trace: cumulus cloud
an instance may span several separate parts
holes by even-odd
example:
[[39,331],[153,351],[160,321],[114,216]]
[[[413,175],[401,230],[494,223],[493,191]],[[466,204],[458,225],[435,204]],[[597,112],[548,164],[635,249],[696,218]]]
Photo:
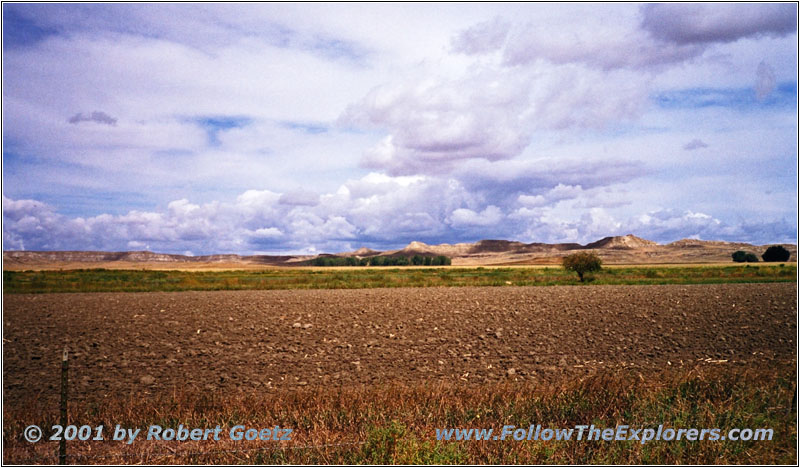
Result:
[[796,227],[786,219],[750,221],[740,221],[736,223],[725,222],[709,214],[690,210],[663,209],[646,213],[629,221],[630,228],[640,236],[651,239],[676,240],[687,238],[710,240],[718,240],[761,244],[775,242],[783,242],[794,243],[796,239]]
[[634,233],[638,236],[661,243],[666,243],[685,238],[739,242],[762,244],[772,242],[793,242],[796,237],[796,228],[788,220],[779,220],[752,222],[726,223],[708,214],[690,210],[683,211],[670,209],[652,211],[631,217],[612,215],[606,208],[598,207],[590,209],[577,218],[564,217],[554,210],[523,208],[511,212],[509,218],[525,226],[525,230],[518,239],[527,241],[548,242],[576,242],[585,244],[607,236]]
[[576,216],[566,216],[559,210],[550,208],[542,209],[534,209],[522,207],[509,214],[509,218],[515,221],[523,228],[517,239],[528,242],[543,242],[550,243],[575,242],[583,244],[597,240],[603,237],[624,234],[626,229],[622,220],[616,218],[603,207],[594,207]]
[[641,6],[642,28],[660,40],[678,44],[706,44],[718,42],[726,43],[749,37],[773,36],[780,37],[796,31],[797,26],[796,5],[788,3],[728,3],[722,4],[652,3]]
[[320,196],[316,193],[300,189],[284,193],[283,193],[278,200],[279,204],[292,206],[316,206],[319,202]]
[[193,203],[186,199],[171,201],[163,211],[133,211],[120,215],[104,214],[86,218],[71,218],[57,213],[54,207],[32,200],[4,199],[4,240],[11,249],[74,250],[123,250],[139,246],[167,252],[182,252],[188,249],[199,253],[281,251],[341,251],[365,244],[378,248],[390,248],[409,241],[442,242],[467,241],[482,237],[506,237],[514,234],[504,222],[504,208],[487,202],[466,190],[457,180],[426,177],[391,177],[381,174],[370,174],[362,178],[347,181],[335,192],[321,195],[316,205],[286,203],[285,194],[264,190],[248,190],[231,202]]
[[632,222],[632,228],[643,236],[647,236],[664,239],[670,239],[693,238],[714,240],[725,238],[725,230],[721,221],[705,213],[688,210],[682,212],[677,210],[667,209],[647,213],[640,216]]
[[366,168],[383,170],[392,175],[429,174],[447,174],[467,161],[478,160],[491,162],[515,159],[532,143],[534,132],[545,130],[600,129],[612,122],[634,119],[641,113],[647,101],[647,92],[642,82],[630,79],[625,73],[604,73],[572,65],[566,65],[552,72],[502,70],[489,68],[469,71],[457,78],[417,78],[377,87],[343,113],[339,123],[387,131],[387,135],[364,153],[362,164]]
[[685,150],[690,151],[703,148],[707,148],[708,144],[703,141],[703,140],[695,138],[684,145],[683,148]]
[[640,236],[662,242],[688,237],[758,242],[790,241],[797,230],[786,220],[733,224],[727,224],[712,216],[698,211],[659,210],[630,218],[611,212],[614,204],[587,206],[578,211],[564,210],[561,203],[571,200],[580,205],[603,194],[577,186],[557,185],[539,195],[521,195],[513,205],[500,205],[478,199],[453,180],[421,178],[399,182],[376,176],[349,181],[335,193],[322,195],[318,207],[279,204],[280,194],[267,191],[247,191],[230,203],[214,202],[198,205],[185,199],[173,201],[162,211],[131,211],[122,215],[103,214],[92,217],[70,217],[57,213],[53,207],[34,200],[3,199],[3,239],[7,250],[113,250],[146,249],[164,252],[230,253],[347,251],[364,245],[381,249],[396,248],[414,239],[429,243],[474,241],[485,238],[502,238],[532,242],[590,242],[606,236],[633,232]]
[[68,122],[72,124],[78,124],[84,122],[92,122],[111,126],[115,126],[117,122],[117,119],[112,117],[104,112],[100,111],[95,111],[88,114],[78,113],[69,118]]
[[391,133],[365,154],[364,163],[365,167],[386,169],[391,174],[398,175],[440,171],[452,167],[455,161],[475,158],[493,161],[511,158],[519,154],[530,142],[522,114],[528,105],[521,78],[517,77],[478,73],[451,80],[423,79],[380,86],[372,91],[359,102],[349,107],[340,119],[343,123],[373,127],[387,130]]
[[[448,229],[447,216],[459,208],[478,210],[481,206],[456,182],[409,177],[391,178],[377,173],[362,178],[348,181],[335,192],[322,195],[314,206],[294,197],[266,190],[248,190],[229,203],[215,202],[200,204],[181,199],[170,202],[163,211],[131,211],[122,215],[104,214],[86,218],[70,218],[56,212],[55,207],[32,200],[3,199],[4,241],[11,249],[70,250],[122,250],[135,246],[147,246],[158,251],[177,252],[190,251],[208,253],[231,252],[241,253],[263,251],[310,251],[351,249],[350,241],[369,242],[378,247],[402,239],[432,240],[446,236]],[[497,213],[495,208],[483,213],[489,215]]]
[[480,212],[478,212],[465,208],[461,208],[454,210],[449,219],[451,225],[456,228],[479,226],[484,227],[499,224],[503,218],[503,214],[497,206],[491,205]]
[[524,206],[529,207],[539,207],[544,206],[548,203],[548,199],[541,195],[529,195],[523,194],[518,196],[518,202]]

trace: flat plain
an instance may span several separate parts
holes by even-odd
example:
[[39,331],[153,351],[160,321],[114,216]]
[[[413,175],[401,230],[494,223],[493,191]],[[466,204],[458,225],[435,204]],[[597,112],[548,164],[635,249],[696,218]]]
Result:
[[699,365],[730,367],[757,367],[794,359],[796,333],[796,283],[703,285],[414,288],[343,290],[251,291],[195,291],[170,293],[16,294],[4,296],[4,404],[38,394],[37,398],[57,398],[61,349],[66,345],[70,349],[74,399],[171,392],[177,389],[253,393],[312,386],[344,386],[398,382],[413,383],[439,381],[477,383],[548,379],[567,374],[579,376],[604,368],[636,368],[644,372]]

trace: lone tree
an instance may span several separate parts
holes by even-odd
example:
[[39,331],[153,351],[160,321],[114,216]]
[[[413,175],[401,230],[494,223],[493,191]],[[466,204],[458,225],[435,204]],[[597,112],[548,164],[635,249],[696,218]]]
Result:
[[601,270],[602,265],[602,261],[598,255],[593,252],[581,252],[565,256],[562,262],[563,267],[569,271],[573,271],[577,273],[581,282],[584,282],[584,274],[587,273]]
[[790,256],[790,252],[780,245],[769,246],[762,256],[762,259],[766,262],[775,262],[779,261],[783,262],[789,260]]

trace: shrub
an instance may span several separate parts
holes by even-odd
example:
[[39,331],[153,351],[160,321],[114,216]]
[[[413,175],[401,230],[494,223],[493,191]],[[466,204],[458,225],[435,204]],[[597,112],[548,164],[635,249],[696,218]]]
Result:
[[766,262],[770,262],[785,261],[789,260],[790,256],[790,252],[780,245],[769,246],[762,256],[762,259]]
[[750,263],[755,263],[759,261],[757,256],[755,254],[751,253],[747,253],[745,256],[744,261]]
[[573,271],[577,273],[581,282],[584,282],[584,274],[590,272],[599,271],[602,267],[602,261],[598,255],[593,252],[581,252],[565,256],[562,262],[563,267],[568,271]]
[[753,263],[758,262],[758,257],[754,254],[739,250],[732,254],[732,258],[734,262],[744,262]]

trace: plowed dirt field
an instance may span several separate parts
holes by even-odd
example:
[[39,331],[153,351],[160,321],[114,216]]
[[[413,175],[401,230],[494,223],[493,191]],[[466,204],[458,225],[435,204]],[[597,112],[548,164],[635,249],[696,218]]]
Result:
[[707,285],[455,288],[131,293],[4,295],[3,369],[4,405],[30,397],[58,399],[60,356],[65,344],[70,350],[71,400],[161,393],[182,389],[215,392],[267,392],[303,387],[446,380],[466,384],[508,379],[525,380],[584,375],[601,369],[635,368],[644,373],[671,367],[714,366],[765,366],[778,361],[794,361],[796,349],[796,283]]

